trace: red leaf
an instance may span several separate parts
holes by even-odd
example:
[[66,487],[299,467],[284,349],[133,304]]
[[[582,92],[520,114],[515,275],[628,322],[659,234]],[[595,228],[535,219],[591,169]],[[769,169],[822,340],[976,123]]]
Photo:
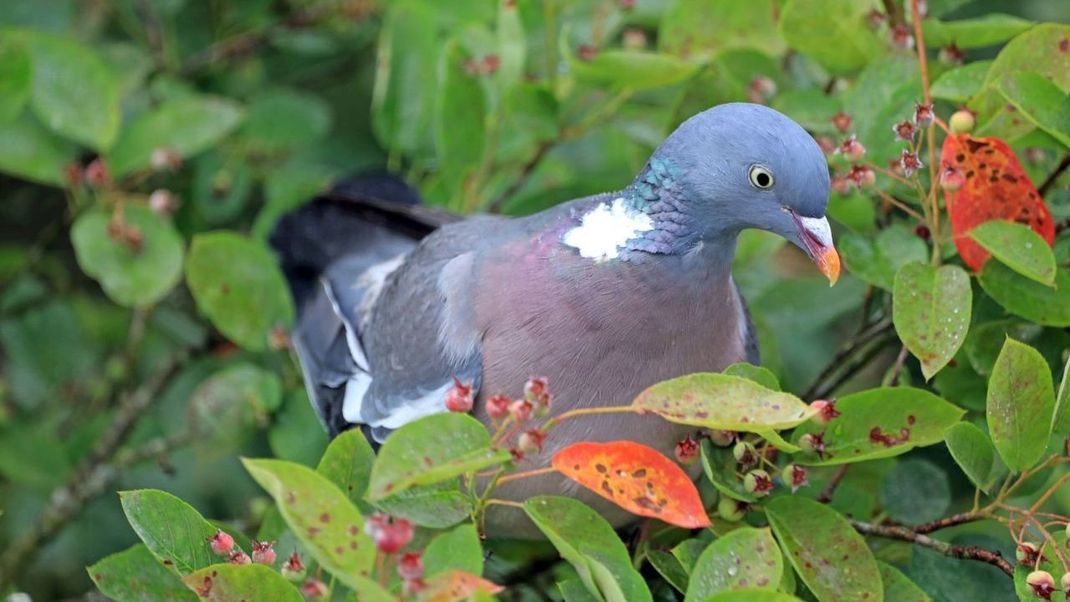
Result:
[[438,574],[427,580],[425,588],[420,591],[418,599],[422,602],[458,602],[469,600],[474,593],[479,592],[490,594],[495,594],[504,591],[503,587],[475,575],[459,570],[452,570],[445,573]]
[[945,203],[950,216],[954,243],[965,263],[978,272],[989,257],[989,253],[969,237],[968,232],[982,223],[993,220],[1010,220],[1029,226],[1039,234],[1051,245],[1054,240],[1054,223],[1047,207],[1036,188],[1024,171],[1014,152],[1000,139],[991,137],[975,138],[964,133],[947,136],[941,154],[941,173],[945,179],[956,180],[963,185],[955,190],[944,188]]
[[581,442],[571,445],[557,452],[552,459],[552,466],[564,475],[634,514],[651,517],[685,528],[702,528],[710,525],[697,490],[689,476],[674,462],[650,447],[629,441],[617,441],[606,443]]

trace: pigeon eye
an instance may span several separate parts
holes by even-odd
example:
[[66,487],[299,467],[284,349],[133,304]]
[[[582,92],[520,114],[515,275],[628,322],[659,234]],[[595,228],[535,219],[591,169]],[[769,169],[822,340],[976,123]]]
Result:
[[760,166],[754,166],[750,168],[749,177],[750,183],[755,187],[761,189],[768,189],[772,187],[774,183],[774,178],[772,174],[767,168]]

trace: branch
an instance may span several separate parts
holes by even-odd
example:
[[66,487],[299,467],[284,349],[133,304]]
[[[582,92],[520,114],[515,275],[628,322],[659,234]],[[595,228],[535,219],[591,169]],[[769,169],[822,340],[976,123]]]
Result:
[[[808,400],[817,399],[825,397],[856,373],[878,354],[892,338],[887,336],[893,329],[891,319],[885,318],[862,329],[842,347],[817,377],[801,398]],[[861,358],[850,363],[848,361],[860,356]],[[877,345],[870,345],[876,341]]]
[[972,560],[976,560],[990,564],[1000,569],[1009,577],[1013,578],[1014,570],[1012,565],[998,552],[975,546],[960,546],[933,539],[906,527],[894,526],[876,525],[855,520],[850,520],[851,525],[861,534],[903,541],[911,543],[934,550],[949,557]]
[[544,141],[538,147],[536,151],[522,167],[519,176],[489,204],[487,210],[491,213],[500,213],[506,202],[521,189],[527,183],[537,167],[554,146],[554,143],[550,141]]
[[1042,198],[1054,185],[1058,179],[1070,166],[1070,155],[1065,155],[1060,162],[1052,172],[1038,188],[1038,192]]
[[122,474],[124,469],[153,457],[160,457],[192,440],[192,433],[186,431],[154,439],[126,453],[119,449],[129,435],[135,424],[171,377],[185,361],[188,356],[182,351],[169,363],[160,369],[132,393],[123,398],[112,422],[85,459],[63,485],[53,490],[45,507],[37,518],[0,556],[0,587],[10,585],[22,567],[33,558],[34,552],[48,541],[70,521],[78,516],[88,501],[99,495]]
[[912,529],[915,533],[922,534],[926,534],[954,526],[987,518],[987,516],[978,512],[965,512],[918,525]]
[[831,501],[837,487],[845,476],[850,464],[842,464],[837,470],[829,482],[816,498],[816,501],[823,503],[827,503]]

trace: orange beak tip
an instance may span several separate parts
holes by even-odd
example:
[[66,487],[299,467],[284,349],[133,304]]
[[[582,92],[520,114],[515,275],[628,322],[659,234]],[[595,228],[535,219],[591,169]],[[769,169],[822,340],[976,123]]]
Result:
[[817,259],[817,265],[819,269],[826,277],[829,281],[829,287],[834,286],[838,280],[841,267],[839,255],[834,247],[828,247]]

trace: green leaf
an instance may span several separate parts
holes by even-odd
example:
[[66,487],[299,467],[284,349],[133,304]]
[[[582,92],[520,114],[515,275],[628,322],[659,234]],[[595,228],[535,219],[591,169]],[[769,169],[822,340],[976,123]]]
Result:
[[698,70],[698,65],[681,59],[669,54],[628,50],[612,50],[600,51],[593,59],[585,61],[573,55],[566,35],[562,35],[561,54],[568,60],[570,72],[580,81],[603,86],[642,90],[663,87],[681,82],[694,74]]
[[375,543],[363,532],[364,521],[359,511],[337,487],[325,477],[306,467],[286,461],[243,459],[243,463],[254,479],[271,495],[291,531],[321,565],[344,583],[355,588],[359,585],[358,578],[369,574],[376,556]]
[[845,234],[837,242],[845,264],[850,273],[868,283],[889,291],[893,290],[895,276],[902,266],[915,262],[925,262],[928,258],[928,250],[926,244],[904,225],[894,225],[880,231],[875,238],[852,233]]
[[945,442],[954,460],[974,485],[988,494],[994,484],[995,449],[989,437],[978,427],[968,422],[960,422],[949,428],[945,435]]
[[490,435],[482,423],[468,415],[456,413],[442,413],[428,416],[407,424],[391,434],[380,450],[372,469],[367,497],[373,502],[398,493],[415,485],[425,485],[448,480],[470,471],[476,471],[507,461],[511,457],[508,450],[490,448]]
[[918,524],[941,518],[951,505],[951,491],[947,475],[944,471],[932,463],[923,459],[911,458],[898,461],[885,478],[881,490],[881,503],[890,516],[900,523]]
[[498,7],[496,34],[497,40],[497,54],[500,60],[500,64],[496,74],[498,89],[503,92],[512,89],[524,76],[527,53],[526,36],[523,22],[516,2],[501,1]]
[[[1015,600],[1013,584],[1001,570],[985,563],[948,557],[937,551],[915,545],[911,552],[909,576],[937,601],[944,602],[975,602],[981,600]],[[984,536],[963,540],[957,537],[952,539],[952,543],[960,545],[976,545],[991,549],[997,548],[1002,542],[993,538]]]
[[465,61],[469,59],[459,41],[453,40],[447,46],[441,57],[439,68],[439,87],[436,95],[434,131],[436,152],[442,164],[441,170],[450,183],[451,190],[461,193],[465,178],[477,169],[483,158],[485,139],[485,125],[486,103],[482,85],[475,75],[465,71]]
[[1070,359],[1069,357],[1064,368],[1053,413],[1052,424],[1052,433],[1061,436],[1066,436],[1070,435]]
[[798,574],[819,600],[867,600],[878,602],[883,600],[883,588],[878,566],[864,539],[856,532],[842,515],[825,505],[809,499],[791,496],[781,496],[766,503],[767,516],[776,536]]
[[632,407],[637,413],[654,413],[672,422],[715,429],[756,432],[791,428],[809,419],[813,415],[808,406],[794,395],[770,390],[746,378],[714,373],[697,373],[660,382],[643,391],[633,402]]
[[271,331],[277,328],[288,329],[294,321],[294,306],[284,279],[273,256],[263,244],[252,241],[236,233],[222,231],[196,235],[193,239],[186,265],[187,282],[199,308],[223,334],[236,343],[252,351],[262,351],[268,348]]
[[11,36],[5,36],[0,42],[0,124],[8,123],[16,118],[22,111],[31,94],[32,88],[32,70],[30,56],[21,40]]
[[236,448],[241,445],[252,430],[267,423],[268,415],[280,406],[282,395],[282,384],[275,374],[252,364],[238,363],[225,368],[201,383],[194,392],[188,404],[192,425],[200,440],[217,452]]
[[142,234],[142,244],[136,249],[109,234],[109,226],[113,218],[112,211],[101,209],[92,210],[82,214],[71,227],[71,238],[78,263],[84,272],[99,281],[105,293],[118,304],[129,307],[142,307],[154,304],[165,296],[180,280],[182,275],[183,243],[178,233],[170,223],[145,206],[129,204],[122,208],[121,218],[126,225],[136,229]]
[[0,171],[41,184],[60,186],[65,183],[65,167],[75,159],[75,149],[74,145],[59,138],[43,127],[31,113],[25,112],[12,122],[0,122]]
[[660,22],[657,39],[662,51],[693,59],[707,59],[719,52],[731,48],[760,48],[777,55],[783,51],[785,45],[776,28],[776,20],[770,17],[778,7],[774,0],[759,0],[747,3],[727,2],[720,0],[691,0],[669,4]]
[[565,602],[600,602],[600,598],[589,591],[584,583],[578,577],[572,577],[557,583],[557,587],[561,594]]
[[424,550],[422,558],[426,577],[429,577],[452,570],[458,570],[477,575],[482,575],[483,571],[484,557],[479,535],[474,526],[470,524],[465,524],[434,537]]
[[822,434],[825,446],[824,454],[808,452],[794,456],[798,463],[808,465],[832,465],[900,455],[916,447],[931,445],[941,441],[947,428],[959,421],[965,412],[959,408],[924,390],[908,387],[872,389],[838,398],[835,408],[841,415],[824,424],[806,423],[796,430],[792,441],[797,445],[803,434]]
[[315,470],[335,484],[363,513],[371,512],[371,507],[364,499],[368,486],[372,465],[375,460],[375,454],[360,428],[353,428],[340,434],[330,441]]
[[608,602],[634,602],[651,601],[651,595],[643,579],[633,567],[627,550],[612,528],[600,514],[580,502],[569,498],[546,496],[537,496],[524,501],[524,508],[530,518],[555,546],[563,559],[572,565],[589,591]]
[[878,565],[884,589],[884,599],[890,602],[931,602],[929,595],[899,570],[888,563],[878,560]]
[[780,391],[781,389],[779,381],[774,373],[767,368],[744,362],[740,362],[731,365],[724,369],[723,373],[728,375],[741,377],[752,381],[768,389],[775,391]]
[[108,556],[87,568],[87,572],[100,592],[109,598],[118,602],[185,602],[197,600],[197,596],[186,587],[179,578],[156,559],[144,544],[137,544],[125,550]]
[[929,18],[922,21],[923,35],[927,46],[935,48],[953,44],[962,49],[980,48],[1003,43],[1033,26],[1032,22],[1012,15],[993,13],[976,18],[953,21],[941,21],[937,19]]
[[276,415],[268,434],[268,438],[272,451],[276,457],[314,467],[321,459],[328,445],[328,437],[309,400],[306,392],[303,388],[293,390],[286,396],[281,409]]
[[979,278],[979,282],[986,293],[1001,306],[1011,313],[1045,326],[1070,327],[1070,270],[1063,267],[1057,267],[1053,287],[1042,284],[1018,274],[1010,268],[998,261],[987,261],[984,266]]
[[440,482],[431,485],[417,486],[409,488],[397,494],[376,501],[375,506],[390,515],[406,518],[416,525],[433,529],[449,528],[471,517],[472,503],[469,497],[460,490],[457,482]]
[[238,565],[230,564],[217,564],[199,570],[183,577],[184,583],[202,599],[211,602],[232,602],[238,600],[268,600],[280,602],[303,602],[304,598],[294,585],[272,568],[261,564]]
[[259,152],[270,153],[297,147],[319,140],[327,134],[331,123],[331,107],[318,96],[292,89],[281,88],[264,91],[256,95],[248,106],[240,133],[241,143],[249,149]]
[[[883,167],[893,160],[899,160],[903,145],[891,131],[891,126],[906,117],[904,107],[912,107],[916,100],[923,97],[919,67],[914,53],[896,53],[890,56],[870,62],[843,95],[844,111],[853,118],[853,130],[866,147],[866,162]],[[890,189],[897,185],[893,179],[879,177],[876,184],[879,188]],[[828,48],[832,51],[838,50],[840,46],[829,44]],[[860,28],[867,29],[866,24],[859,24]]]
[[835,129],[829,118],[842,110],[842,101],[840,97],[835,95],[825,95],[821,89],[806,88],[797,90],[788,90],[778,94],[773,98],[771,107],[789,116],[807,129],[812,131],[832,134]]
[[690,575],[693,571],[702,553],[708,545],[709,541],[698,538],[691,538],[677,544],[671,551],[672,555],[679,561],[682,568]]
[[[884,52],[884,42],[866,25],[865,16],[872,7],[868,2],[861,0],[788,0],[781,9],[779,20],[781,34],[790,46],[814,59],[831,72],[846,73],[856,71]],[[832,45],[829,40],[836,40]]]
[[769,529],[741,528],[717,539],[705,549],[691,573],[686,598],[686,602],[699,602],[720,591],[752,588],[775,589],[780,582],[783,570],[782,555]]
[[372,103],[372,125],[379,142],[389,150],[417,156],[428,156],[433,146],[434,119],[436,95],[427,93],[428,84],[436,81],[436,67],[442,44],[438,35],[440,24],[434,11],[425,3],[391,3],[384,17],[379,40]]
[[893,292],[893,320],[897,333],[904,344],[920,361],[923,374],[927,381],[950,361],[964,342],[969,327],[972,303],[972,292],[969,277],[963,268],[953,265],[945,265],[938,268],[925,263],[910,263],[901,268],[896,276]]
[[31,54],[33,74],[32,108],[43,124],[60,135],[99,150],[106,150],[113,143],[120,126],[119,90],[117,81],[107,64],[94,49],[70,37],[36,31],[24,37]]
[[723,495],[740,501],[752,503],[759,499],[754,495],[746,491],[741,480],[736,475],[738,464],[733,455],[731,449],[714,447],[708,438],[704,438],[701,443],[701,460],[705,475],[718,491]]
[[1039,128],[1060,142],[1066,147],[1070,149],[1070,98],[1065,91],[1040,74],[1033,72],[1017,72],[1006,75],[998,84],[1000,91],[1017,109],[1023,116]]
[[799,602],[800,599],[786,593],[775,591],[752,589],[743,589],[745,590],[727,591],[718,593],[705,599],[704,602]]
[[687,590],[689,579],[688,573],[683,567],[678,559],[674,557],[671,553],[655,549],[648,549],[645,554],[646,558],[662,578],[663,578],[672,586],[681,593],[685,593]]
[[989,429],[996,449],[1008,468],[1017,473],[1031,467],[1041,459],[1048,444],[1055,401],[1052,376],[1047,363],[1041,354],[1031,347],[1008,338],[1004,344],[989,380],[986,412]]
[[150,166],[153,150],[166,149],[176,153],[183,158],[189,158],[212,147],[239,125],[243,115],[241,107],[230,100],[207,96],[188,96],[168,101],[138,116],[126,127],[108,156],[110,167],[114,176],[119,177]]
[[946,71],[940,75],[932,85],[931,92],[933,97],[957,103],[964,103],[981,90],[984,86],[988,70],[992,63],[990,60],[972,62],[966,65]]
[[219,560],[211,551],[208,540],[216,532],[216,528],[209,523],[190,505],[169,493],[160,490],[145,489],[119,492],[122,508],[131,526],[155,558],[173,571],[183,575],[210,565]]
[[1056,262],[1051,249],[1045,240],[1030,227],[1019,223],[1001,220],[992,220],[981,224],[969,232],[970,237],[987,250],[998,260],[1020,274],[1043,284],[1053,285],[1056,273]]

